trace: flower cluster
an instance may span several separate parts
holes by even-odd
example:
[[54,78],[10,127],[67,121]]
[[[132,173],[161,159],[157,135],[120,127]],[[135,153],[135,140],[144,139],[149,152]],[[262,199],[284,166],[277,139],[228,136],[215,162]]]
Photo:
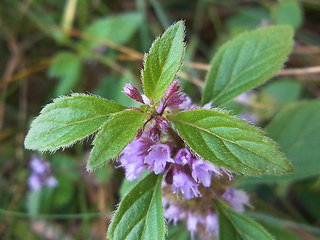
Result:
[[[148,104],[150,108],[150,118],[145,125],[143,130],[139,131],[135,139],[125,147],[120,156],[121,167],[125,169],[126,178],[130,181],[140,177],[142,173],[145,169],[156,174],[165,174],[164,182],[162,183],[164,214],[166,219],[174,224],[180,221],[185,221],[193,239],[195,233],[200,233],[202,237],[210,239],[217,236],[219,227],[217,215],[211,200],[218,198],[223,199],[229,203],[233,209],[240,212],[244,211],[244,205],[249,205],[249,198],[245,192],[228,187],[233,176],[229,171],[221,167],[218,167],[196,155],[184,142],[166,119],[167,115],[181,111],[199,108],[195,105],[191,105],[191,100],[186,94],[180,91],[180,83],[176,79],[170,86],[158,103],[150,103],[150,101],[146,96],[140,95],[139,91],[131,84],[127,84],[124,89],[124,93],[133,99],[143,104]],[[202,107],[205,108],[210,108],[211,103]],[[180,193],[184,198],[178,198]],[[214,180],[214,184],[210,183]]]
[[[181,193],[185,199],[189,199],[202,196],[198,189],[201,183],[204,187],[210,187],[212,176],[217,176],[225,172],[231,176],[227,170],[215,166],[209,162],[202,159],[191,151],[183,142],[177,133],[171,127],[169,123],[164,116],[169,111],[176,111],[193,108],[196,106],[190,106],[190,98],[184,93],[179,91],[180,85],[179,81],[175,80],[170,86],[164,95],[155,112],[150,120],[150,124],[146,130],[137,136],[137,138],[127,145],[123,151],[120,158],[121,166],[124,167],[126,178],[131,181],[140,177],[143,170],[146,169],[157,174],[166,173],[165,180],[167,184],[171,184],[173,193]],[[149,99],[140,95],[139,91],[132,84],[126,84],[124,91],[127,95],[139,102],[144,103],[149,103]]]
[[57,186],[58,183],[56,179],[51,173],[50,164],[39,157],[33,156],[31,159],[30,163],[30,167],[32,171],[32,172],[28,179],[28,184],[30,189],[34,191],[36,191],[40,190],[43,186],[47,186],[52,188]]
[[[213,208],[212,199],[217,198],[217,196],[214,196],[207,188],[204,192],[204,196],[200,199],[195,199],[187,201],[182,199],[178,200],[174,199],[167,194],[166,197],[163,197],[164,215],[168,222],[176,225],[178,221],[185,221],[187,226],[188,231],[190,231],[192,239],[193,239],[196,233],[201,235],[201,239],[211,239],[218,236],[219,232],[219,223],[217,214]],[[244,205],[250,206],[249,201],[249,197],[244,191],[231,188],[227,188],[227,190],[223,193],[222,198],[226,200],[231,206],[235,210],[239,212],[244,212]],[[219,183],[220,187],[224,188],[223,181]],[[219,194],[219,190],[215,189],[214,194]],[[164,186],[164,192],[166,192],[166,186]]]
[[186,221],[188,231],[190,231],[192,239],[194,238],[196,232],[199,232],[199,228],[203,230],[202,234],[203,238],[210,238],[218,236],[219,228],[218,217],[216,213],[211,211],[207,211],[206,215],[200,215],[188,210],[182,209],[179,205],[175,204],[164,204],[164,215],[168,222],[172,222],[175,226],[179,220]]

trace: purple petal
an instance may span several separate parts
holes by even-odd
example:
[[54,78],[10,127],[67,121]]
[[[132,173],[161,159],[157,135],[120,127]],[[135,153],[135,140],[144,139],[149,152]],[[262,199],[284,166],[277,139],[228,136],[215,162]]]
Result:
[[183,165],[185,165],[189,163],[191,159],[191,152],[190,154],[189,150],[185,149],[180,149],[177,153],[174,160],[176,164],[177,163]]
[[172,163],[174,162],[172,158],[170,156],[171,153],[170,148],[167,144],[158,144],[150,147],[151,151],[149,153],[145,158],[145,163],[146,163],[154,170],[155,174],[158,174],[163,172],[165,168],[167,162],[171,162]]
[[142,173],[142,172],[146,167],[143,162],[144,161],[144,157],[142,156],[131,156],[131,158],[129,159],[123,157],[120,159],[121,163],[121,166],[125,168],[125,173],[127,180],[132,181],[135,179],[140,177]]
[[40,178],[40,177],[35,174],[33,174],[29,176],[28,180],[28,184],[31,190],[37,191],[40,190],[43,184],[43,183]]
[[228,188],[226,192],[222,195],[222,199],[223,198],[229,202],[233,209],[239,212],[244,212],[244,205],[246,205],[250,206],[249,199],[248,195],[244,192],[244,191],[231,188]]
[[201,196],[200,191],[199,193],[198,186],[200,184],[195,183],[188,175],[181,171],[176,171],[173,176],[173,178],[172,191],[175,193],[181,192],[184,198],[187,199],[192,199],[193,197],[197,197]]
[[47,178],[45,182],[46,186],[51,187],[49,188],[53,188],[57,186],[58,184],[58,183],[55,177],[51,176]]
[[50,164],[42,159],[37,157],[32,157],[31,161],[30,162],[30,166],[33,171],[34,172],[41,175],[44,174],[46,174],[46,172],[50,171]]
[[210,163],[201,159],[198,159],[194,161],[192,165],[192,176],[196,182],[201,182],[205,187],[209,187],[211,183],[212,174],[215,173],[220,175],[221,174],[219,170],[220,169],[216,167]]
[[170,205],[169,208],[164,211],[164,215],[165,217],[168,221],[168,222],[172,221],[175,226],[179,218],[180,212],[180,208],[178,206],[174,205]]
[[195,234],[197,230],[197,226],[200,219],[196,216],[190,213],[188,215],[187,224],[187,228],[191,233],[191,239],[194,239],[194,234]]
[[217,214],[211,213],[213,214],[208,214],[205,220],[206,227],[206,231],[212,235],[213,236],[218,236],[219,226],[218,218]]

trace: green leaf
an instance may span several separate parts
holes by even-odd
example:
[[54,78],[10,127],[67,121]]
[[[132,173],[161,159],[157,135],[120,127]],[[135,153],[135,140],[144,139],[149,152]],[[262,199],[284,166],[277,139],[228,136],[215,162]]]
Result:
[[278,142],[282,151],[283,151],[291,162],[295,169],[294,173],[287,176],[268,178],[263,177],[265,180],[274,181],[285,179],[297,179],[319,174],[320,170],[319,158],[320,152],[319,144],[320,134],[320,100],[315,100],[313,101],[304,101],[290,105],[278,114],[266,128],[270,136]]
[[137,240],[135,239],[144,240],[163,240],[166,229],[165,228],[165,222],[163,212],[161,186],[162,176],[150,174],[144,178],[126,195],[120,203],[118,208],[109,227],[107,236],[111,240]]
[[202,103],[203,104],[213,101],[213,105],[218,106],[242,93],[247,91],[261,84],[273,76],[278,70],[282,68],[283,64],[287,59],[293,44],[293,29],[288,26],[272,26],[239,35],[238,37],[222,46],[212,61],[210,70],[207,75],[206,79],[206,83],[203,96]]
[[269,10],[263,7],[259,7],[257,6],[254,8],[241,8],[237,9],[238,13],[234,16],[228,19],[226,23],[228,27],[230,30],[232,36],[236,36],[236,35],[245,31],[253,30],[257,28],[261,25],[262,20],[268,21],[269,19]]
[[269,138],[265,136],[263,132],[243,120],[230,115],[223,111],[203,109],[182,112],[169,118],[176,126],[181,136],[191,148],[196,153],[205,160],[209,161],[215,165],[223,167],[234,172],[238,172],[249,175],[274,174],[284,174],[292,171],[292,167],[284,155],[278,149],[278,145]]
[[302,10],[299,4],[296,0],[281,0],[276,6],[273,10],[273,13],[272,13],[274,21],[277,24],[290,24],[292,27],[297,28],[301,26],[303,15]]
[[77,83],[81,73],[81,70],[82,62],[80,57],[70,52],[65,51],[67,52],[61,52],[59,53],[55,56],[53,61],[50,66],[49,71],[49,75],[50,77],[59,78],[60,80],[55,90],[55,96],[59,96],[67,94],[75,87]]
[[277,81],[272,82],[264,87],[262,92],[274,98],[279,104],[286,104],[296,101],[299,96],[301,92],[302,88],[302,84],[298,81],[297,81],[290,79],[277,79]]
[[118,104],[96,96],[80,94],[73,94],[70,96],[55,99],[52,103],[44,107],[37,118],[32,122],[31,127],[25,139],[25,148],[34,150],[47,151],[47,150],[54,151],[62,147],[66,147],[88,136],[93,133],[108,119],[111,114],[124,110],[124,106]]
[[[133,12],[129,13],[126,13],[115,16],[110,16],[96,21],[83,32],[93,38],[106,39],[118,44],[123,44],[127,42],[133,35],[137,30],[142,22],[142,16],[140,13]],[[96,39],[91,40],[87,39],[82,42],[86,47],[90,49],[95,48],[101,45]]]
[[216,200],[215,205],[218,211],[219,219],[219,240],[228,240],[232,239],[243,240],[257,240],[255,239],[264,240],[274,240],[274,238],[260,225],[256,222],[249,218],[235,211],[228,206],[221,202],[217,201]]
[[94,146],[91,152],[89,160],[87,166],[87,170],[91,171],[103,164],[107,163],[111,159],[117,157],[126,145],[133,140],[138,130],[142,127],[146,117],[146,115],[138,110],[133,109],[129,110],[123,111],[113,115],[107,122],[106,121],[97,135],[93,143]]
[[185,225],[185,224],[181,223],[183,224],[172,225],[171,223],[168,227],[168,234],[166,238],[166,240],[190,240],[191,238],[190,233],[187,229]]
[[[289,220],[284,220],[277,218],[261,213],[253,212],[249,212],[248,215],[259,222],[263,224],[263,225],[272,235],[276,236],[279,240],[283,239],[298,240],[302,240],[302,238],[297,235],[295,232],[290,230],[292,229],[299,230],[300,233],[303,232],[302,228],[299,228],[299,224],[292,222]],[[303,205],[306,206],[308,205]]]
[[149,171],[145,169],[142,173],[140,177],[132,181],[130,181],[125,178],[123,180],[119,193],[121,198],[122,198],[129,192],[140,182],[140,178],[144,178],[146,176],[150,173]]
[[147,97],[151,100],[156,101],[160,99],[173,80],[177,72],[180,68],[182,64],[182,60],[184,52],[184,21],[179,21],[166,30],[159,38],[154,41],[149,52],[145,58],[144,68],[142,72],[143,81],[144,87],[144,91]]

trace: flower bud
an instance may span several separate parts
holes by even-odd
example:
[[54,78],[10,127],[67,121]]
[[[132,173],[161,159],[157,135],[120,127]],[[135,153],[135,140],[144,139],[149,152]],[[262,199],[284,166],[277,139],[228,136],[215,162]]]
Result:
[[166,104],[167,104],[168,107],[177,106],[181,104],[187,100],[187,95],[185,93],[181,92],[177,92],[175,93],[168,99]]
[[177,79],[173,81],[168,88],[163,97],[164,99],[168,99],[169,98],[175,93],[178,91],[179,91],[181,84],[179,81],[179,79],[178,81]]
[[189,163],[191,159],[191,152],[190,154],[189,150],[183,148],[179,150],[176,155],[174,161],[175,159],[175,163],[183,165],[185,165]]
[[141,103],[144,103],[142,97],[137,88],[132,85],[134,84],[129,83],[124,86],[124,93],[129,97]]

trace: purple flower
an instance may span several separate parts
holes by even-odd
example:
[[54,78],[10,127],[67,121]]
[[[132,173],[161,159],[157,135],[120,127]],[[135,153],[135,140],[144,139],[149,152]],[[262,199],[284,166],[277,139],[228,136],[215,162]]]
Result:
[[135,88],[133,84],[129,83],[124,86],[124,93],[129,97],[141,103],[144,103],[143,99],[137,88],[136,87]]
[[201,182],[205,187],[209,187],[211,183],[212,174],[215,173],[219,175],[221,174],[219,170],[220,169],[216,167],[210,163],[200,158],[197,158],[192,164],[192,176],[195,181],[199,183]]
[[187,199],[191,199],[194,197],[200,197],[201,195],[198,189],[198,185],[200,184],[195,183],[192,178],[191,179],[188,175],[181,171],[176,171],[173,176],[173,180],[172,189],[173,193],[176,193],[181,192],[184,198]]
[[132,181],[140,177],[143,171],[146,167],[143,163],[143,159],[142,159],[138,157],[134,159],[129,160],[131,161],[127,161],[124,159],[123,158],[121,162],[125,169],[125,175],[127,179],[127,180]]
[[218,236],[219,227],[219,223],[217,214],[211,213],[212,214],[208,214],[205,220],[206,227],[206,231],[211,235],[214,236]]
[[32,172],[28,179],[28,184],[30,189],[35,191],[39,191],[43,186],[47,186],[52,188],[57,186],[58,183],[54,176],[52,176],[50,166],[50,164],[42,159],[38,157],[33,156],[30,162],[30,167],[32,171]]
[[[195,157],[192,151],[185,146],[183,141],[171,126],[166,117],[171,112],[178,112],[182,110],[198,109],[199,107],[195,105],[191,105],[191,98],[180,90],[181,85],[178,80],[174,80],[168,88],[161,99],[155,101],[144,95],[140,95],[139,91],[131,84],[125,85],[124,92],[130,97],[142,103],[152,105],[148,109],[148,113],[149,117],[143,126],[136,135],[136,139],[126,146],[122,152],[119,159],[121,165],[125,170],[126,178],[130,181],[140,177],[145,168],[156,174],[166,173],[164,180],[166,184],[171,185],[171,189],[173,193],[182,194],[183,198],[188,199],[202,196],[198,188],[201,183],[206,188],[210,187],[213,176],[228,175],[230,180],[232,179],[231,173],[225,169],[220,167],[216,167],[209,162],[205,161],[199,157]],[[178,220],[171,213],[178,210],[171,207],[168,211],[168,218],[175,222]],[[212,104],[210,101],[202,107],[210,109]],[[204,188],[202,188],[203,193],[205,194]]]
[[163,173],[167,162],[168,162],[174,163],[173,159],[170,156],[171,153],[170,148],[167,144],[158,144],[150,147],[149,151],[150,151],[148,155],[145,158],[145,163],[147,163],[155,173],[156,174],[158,174]]
[[31,160],[30,162],[30,166],[33,172],[37,174],[44,174],[48,171],[50,170],[50,164],[42,159],[38,157],[34,156]]
[[175,226],[177,222],[178,221],[180,216],[180,212],[181,212],[179,207],[176,205],[170,205],[168,209],[165,209],[164,214],[165,218],[170,222],[172,221]]
[[40,190],[42,188],[43,184],[39,176],[35,174],[31,174],[28,179],[28,184],[31,190],[36,191]]
[[143,137],[141,137],[137,140],[135,140],[130,143],[124,148],[122,152],[122,156],[120,158],[121,166],[125,168],[125,173],[126,177],[129,181],[133,181],[135,179],[140,177],[142,173],[142,171],[147,167],[144,163],[144,159],[147,155],[148,154],[148,150],[152,144],[153,143],[150,139]]
[[191,239],[194,239],[194,235],[197,231],[197,226],[199,222],[201,222],[202,219],[201,218],[190,213],[188,215],[187,224],[187,228],[191,233]]
[[239,212],[244,212],[244,205],[246,205],[250,206],[249,199],[248,195],[243,191],[241,190],[237,190],[232,188],[228,188],[226,192],[222,195],[222,199],[223,198],[229,202],[233,209]]
[[190,97],[188,96],[186,96],[186,100],[178,106],[178,109],[188,109],[192,101]]
[[58,182],[57,182],[56,178],[55,178],[52,176],[51,176],[47,178],[45,182],[45,185],[52,188],[57,186]]
[[180,149],[177,153],[174,160],[177,164],[185,165],[189,163],[191,159],[191,152],[190,154],[189,150],[185,149]]
[[177,92],[175,93],[168,99],[166,103],[168,107],[173,108],[179,108],[179,104],[180,105],[186,101],[188,100],[186,99],[188,99],[186,94],[182,92]]

